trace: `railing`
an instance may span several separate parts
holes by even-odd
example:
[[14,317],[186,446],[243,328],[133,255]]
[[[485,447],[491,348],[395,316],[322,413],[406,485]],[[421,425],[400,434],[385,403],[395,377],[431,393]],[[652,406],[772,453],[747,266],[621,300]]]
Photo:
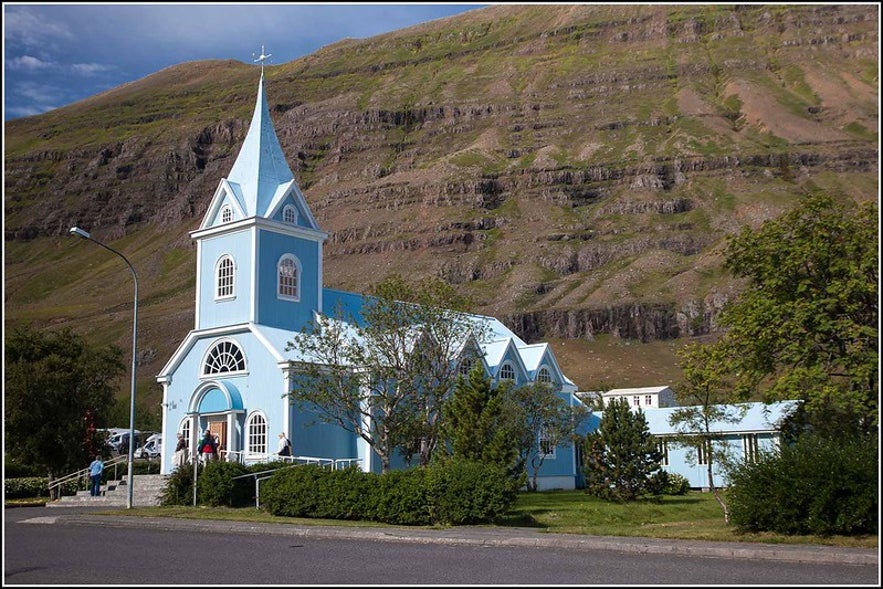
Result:
[[[357,458],[341,459],[334,459],[300,456],[280,456],[273,454],[250,455],[250,457],[258,455],[259,459],[250,461],[254,463],[275,462],[291,462],[292,464],[285,466],[281,466],[263,471],[233,477],[233,480],[251,477],[255,479],[255,508],[260,510],[260,483],[267,479],[271,478],[276,471],[285,468],[290,468],[312,464],[317,464],[337,470],[361,463],[361,459]],[[242,458],[243,452],[228,452],[228,460],[230,454],[238,455],[237,457]]]
[[241,451],[231,451],[223,450],[219,452],[221,460],[238,462],[245,465],[258,464],[276,462],[283,462],[297,464],[317,464],[323,466],[328,466],[335,470],[361,463],[361,458],[350,458],[336,459],[307,456],[280,456],[274,453],[257,453]]
[[[88,488],[87,484],[89,480],[90,467],[86,467],[75,472],[53,480],[48,483],[48,489],[51,500],[58,498],[56,494],[60,495],[60,490],[63,485],[74,480],[78,480],[78,488],[82,479],[83,488]],[[111,465],[114,470],[114,474],[113,479],[106,477],[109,480],[118,480],[117,471],[117,467],[121,464],[128,464],[128,455],[122,455],[104,462],[105,473]]]

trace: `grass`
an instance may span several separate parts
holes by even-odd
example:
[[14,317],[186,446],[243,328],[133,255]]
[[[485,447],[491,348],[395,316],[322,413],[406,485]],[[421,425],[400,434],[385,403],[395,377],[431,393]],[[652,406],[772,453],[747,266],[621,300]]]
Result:
[[[509,513],[493,525],[497,527],[531,527],[548,533],[692,540],[782,544],[809,544],[847,547],[878,548],[878,536],[788,536],[772,533],[741,533],[725,523],[722,510],[711,493],[693,491],[683,496],[666,496],[658,501],[648,499],[625,503],[608,502],[576,490],[521,493]],[[241,521],[284,524],[360,527],[386,527],[385,523],[282,517],[249,507],[243,508],[163,506],[159,507],[135,507],[131,509],[107,510],[106,514],[148,517],[169,517],[208,520]],[[18,505],[38,506],[40,501],[18,500]],[[7,501],[6,507],[16,506]]]

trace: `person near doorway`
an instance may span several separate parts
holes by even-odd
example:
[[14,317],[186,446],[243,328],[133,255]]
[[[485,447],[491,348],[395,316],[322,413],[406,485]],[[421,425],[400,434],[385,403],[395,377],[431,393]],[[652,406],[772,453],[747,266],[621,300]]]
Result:
[[96,496],[100,496],[100,487],[104,466],[104,464],[100,455],[95,457],[95,460],[89,465],[90,481],[90,495],[94,497]]
[[177,443],[174,454],[173,463],[175,467],[183,467],[187,462],[187,442],[182,433],[177,433]]
[[199,446],[199,453],[203,461],[207,462],[217,458],[217,443],[211,431],[207,429],[204,434],[204,436]]

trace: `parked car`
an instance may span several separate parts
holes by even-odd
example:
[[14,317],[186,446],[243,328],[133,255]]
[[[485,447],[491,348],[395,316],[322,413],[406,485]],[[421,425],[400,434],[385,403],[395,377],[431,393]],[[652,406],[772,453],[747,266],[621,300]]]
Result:
[[146,441],[143,446],[136,449],[134,454],[136,458],[141,458],[154,459],[160,457],[162,446],[162,434],[152,434]]

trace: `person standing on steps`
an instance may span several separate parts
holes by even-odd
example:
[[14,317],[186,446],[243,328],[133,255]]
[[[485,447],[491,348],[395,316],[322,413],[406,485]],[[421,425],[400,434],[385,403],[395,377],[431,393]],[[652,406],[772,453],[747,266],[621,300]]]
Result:
[[217,457],[217,443],[211,431],[207,429],[204,434],[204,436],[199,446],[199,453],[203,460],[206,462],[213,460]]
[[96,496],[100,496],[100,487],[104,466],[104,464],[100,455],[95,457],[95,460],[89,465],[90,481],[90,495],[94,497]]

